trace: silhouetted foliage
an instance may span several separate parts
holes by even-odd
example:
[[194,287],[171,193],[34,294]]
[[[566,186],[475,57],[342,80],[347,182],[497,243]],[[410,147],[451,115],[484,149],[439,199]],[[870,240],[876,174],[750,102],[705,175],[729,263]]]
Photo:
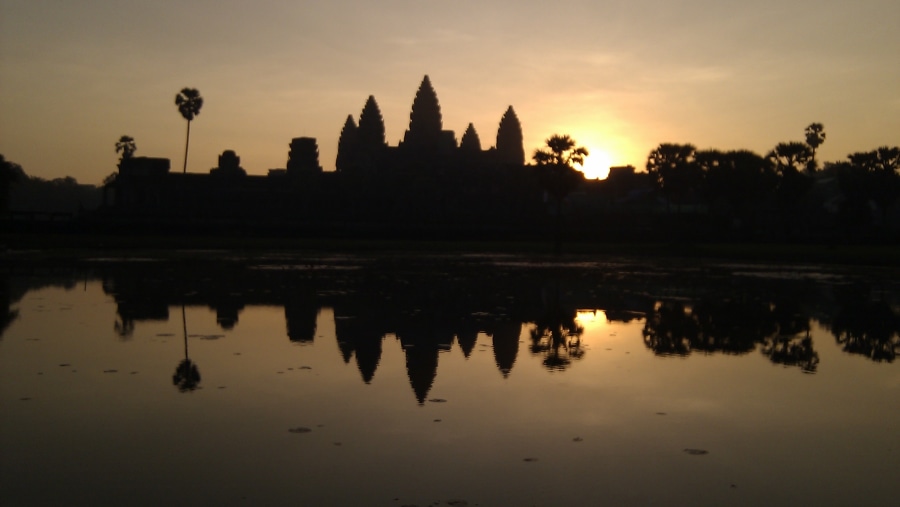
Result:
[[6,160],[4,156],[0,153],[0,213],[7,211],[9,207],[10,191],[11,185],[21,181],[26,178],[25,174],[20,165]]
[[694,352],[709,354],[713,353],[742,354],[751,352],[760,344],[760,351],[773,363],[800,367],[803,372],[814,373],[820,360],[809,336],[809,319],[800,312],[795,302],[773,303],[764,299],[743,297],[721,299],[703,298],[690,303],[677,300],[657,302],[647,317],[643,331],[645,345],[656,354],[686,356]]
[[822,123],[812,123],[806,127],[805,132],[806,144],[812,149],[812,157],[808,167],[808,171],[812,172],[817,169],[816,152],[817,148],[826,140],[826,134]]
[[540,317],[536,319],[530,332],[531,345],[530,350],[532,354],[543,356],[542,364],[550,370],[564,370],[570,365],[573,359],[581,359],[585,353],[581,345],[581,336],[585,330],[576,321],[576,310],[572,308],[564,308],[560,300],[559,287],[556,283],[552,288],[542,291],[543,309]]
[[197,367],[190,359],[184,359],[179,363],[173,376],[173,385],[177,387],[180,392],[189,392],[197,389],[201,380],[201,376]]
[[813,181],[808,171],[812,168],[813,153],[811,148],[806,144],[798,142],[779,143],[766,157],[772,164],[779,178],[778,184],[776,188],[776,197],[785,233],[790,237],[793,232],[793,222],[797,217],[800,201],[807,193],[813,185]]
[[778,143],[774,149],[769,152],[766,157],[773,165],[778,173],[783,176],[786,173],[802,173],[808,170],[810,161],[813,159],[813,151],[811,147],[803,143],[797,142]]
[[179,112],[187,122],[187,131],[183,173],[187,173],[186,172],[190,134],[190,126],[193,119],[199,114],[204,102],[197,89],[189,88],[183,88],[180,93],[176,95],[175,102]]
[[900,313],[885,300],[878,298],[874,298],[869,287],[858,285],[851,285],[840,288],[837,292],[837,299],[840,304],[840,309],[831,322],[831,330],[838,344],[848,353],[862,355],[874,361],[893,362],[900,353]]
[[693,348],[692,344],[696,342],[700,333],[699,326],[684,303],[679,301],[668,301],[657,303],[652,313],[647,316],[643,332],[644,344],[657,355],[677,355],[682,356],[690,354]]
[[[900,196],[900,148],[884,146],[869,152],[859,152],[848,155],[850,162],[849,171],[852,178],[856,179],[854,190],[860,193],[857,197],[864,200],[870,200],[877,205],[883,224],[886,220],[888,209]],[[845,168],[845,177],[848,175]]]
[[[2,339],[3,335],[8,327],[18,318],[19,314],[18,310],[11,309],[11,305],[13,301],[10,289],[10,282],[8,274],[0,274],[0,339]],[[2,155],[0,155],[0,162],[2,162]]]
[[546,140],[546,148],[536,150],[533,155],[533,159],[537,165],[538,175],[541,187],[553,199],[555,206],[555,250],[558,255],[561,248],[561,235],[562,203],[566,196],[584,181],[584,174],[576,169],[574,165],[583,165],[584,157],[589,155],[587,148],[576,146],[576,142],[567,135],[555,134]]
[[774,191],[778,182],[777,176],[771,164],[758,154],[745,150],[732,151],[723,153],[715,150],[705,150],[696,153],[696,162],[705,176],[705,190],[712,210],[718,210],[747,231],[753,231],[757,222],[758,208]]
[[8,190],[9,202],[9,209],[16,212],[37,213],[62,213],[75,214],[85,210],[97,209],[102,201],[102,190],[96,186],[88,184],[81,184],[74,178],[70,176],[48,180],[38,177],[26,175],[17,164],[14,170],[16,184]]
[[543,189],[559,203],[584,180],[583,173],[575,169],[575,165],[583,165],[585,157],[589,155],[587,148],[576,146],[576,142],[567,135],[561,135],[555,134],[546,140],[546,148],[536,150],[533,155],[533,159],[538,167]]
[[656,186],[667,199],[667,209],[670,202],[681,204],[689,202],[694,197],[700,194],[700,186],[702,182],[703,174],[696,162],[696,148],[690,144],[682,144],[662,143],[648,155],[646,168]]
[[797,366],[805,373],[815,373],[819,362],[818,353],[814,350],[811,337],[807,334],[801,337],[781,335],[770,337],[764,341],[761,351],[774,363],[786,366]]
[[120,162],[125,159],[132,158],[137,149],[135,141],[132,137],[123,134],[116,143],[115,146],[116,153],[121,153]]

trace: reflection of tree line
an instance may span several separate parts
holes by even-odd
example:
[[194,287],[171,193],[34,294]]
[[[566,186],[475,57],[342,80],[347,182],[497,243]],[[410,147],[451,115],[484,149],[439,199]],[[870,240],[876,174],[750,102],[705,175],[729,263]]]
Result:
[[830,321],[830,329],[837,341],[845,352],[863,355],[873,360],[892,362],[900,352],[900,304],[896,299],[896,294],[888,294],[882,291],[873,291],[871,287],[859,285],[844,287],[839,296],[840,309]]
[[[808,307],[821,292],[816,288],[817,294],[798,292],[796,284],[783,283],[788,289],[770,293],[768,297],[748,297],[724,298],[713,296],[687,302],[672,300],[658,302],[648,315],[643,332],[645,344],[656,353],[662,355],[686,355],[693,352],[710,353],[745,354],[757,348],[774,363],[799,367],[805,372],[815,372],[819,362],[810,333],[814,313]],[[817,320],[830,331],[845,352],[863,355],[875,361],[892,362],[900,352],[900,304],[895,293],[875,290],[868,284],[833,285],[824,315],[817,315]]]
[[705,353],[746,354],[758,348],[774,363],[799,367],[805,372],[815,372],[820,360],[810,337],[810,318],[801,312],[794,300],[784,300],[773,302],[756,298],[748,299],[728,299],[710,298],[687,303],[683,301],[659,301],[648,314],[643,331],[645,345],[655,353],[661,355],[687,355],[693,352]]
[[[346,364],[354,360],[364,382],[372,382],[380,363],[385,340],[394,337],[402,348],[411,385],[418,400],[424,402],[436,377],[440,352],[451,349],[454,341],[467,359],[473,353],[479,333],[489,338],[496,365],[501,374],[508,377],[518,360],[520,339],[528,341],[527,351],[549,369],[565,369],[585,354],[575,308],[601,308],[610,322],[629,322],[643,318],[644,344],[659,356],[683,356],[693,353],[745,354],[758,350],[774,363],[815,372],[820,359],[809,332],[815,319],[832,332],[844,352],[863,355],[875,361],[893,361],[900,350],[900,308],[897,291],[861,284],[827,285],[801,281],[724,277],[688,281],[677,272],[643,276],[640,270],[624,275],[618,269],[585,271],[574,268],[505,267],[479,262],[450,266],[402,261],[381,261],[362,269],[250,269],[243,267],[189,266],[183,269],[169,266],[112,266],[103,272],[103,288],[117,303],[116,331],[123,338],[130,337],[138,320],[169,320],[169,309],[180,306],[208,306],[216,311],[218,325],[226,330],[237,326],[241,309],[247,305],[284,306],[287,338],[299,344],[315,341],[320,308],[333,308],[338,349]],[[190,380],[192,372],[176,370],[176,377]]]
[[37,268],[7,269],[0,273],[0,340],[7,329],[19,316],[19,311],[11,307],[20,301],[28,292],[53,287],[72,290],[80,283],[85,283],[88,278],[94,278],[93,273],[85,272],[80,275],[73,274],[72,270],[67,268],[57,268],[39,267]]

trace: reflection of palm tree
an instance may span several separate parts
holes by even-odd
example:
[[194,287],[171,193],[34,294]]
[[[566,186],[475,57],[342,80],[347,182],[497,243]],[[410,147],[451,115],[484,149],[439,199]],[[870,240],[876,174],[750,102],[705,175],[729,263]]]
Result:
[[176,97],[175,102],[181,115],[187,120],[187,130],[185,154],[183,172],[186,173],[186,169],[188,152],[190,133],[190,125],[195,116],[198,115],[203,104],[203,99],[200,95],[198,89],[188,88],[184,88]]
[[131,337],[133,333],[134,329],[134,320],[121,315],[119,312],[119,318],[116,319],[114,323],[114,329],[119,338],[123,339],[127,339]]
[[185,358],[179,363],[173,376],[173,384],[178,388],[180,392],[187,392],[192,391],[198,388],[201,378],[199,371],[195,363],[190,360],[188,356],[188,346],[186,326],[185,310],[182,304],[183,329]]
[[770,336],[765,338],[762,344],[761,352],[774,363],[789,366],[799,366],[804,373],[815,373],[819,362],[819,357],[813,346],[813,342],[810,335],[811,327],[809,315],[802,309],[799,299],[786,299],[772,303],[771,313],[776,330]]
[[807,329],[806,335],[802,338],[781,335],[769,338],[765,340],[762,346],[762,353],[775,363],[787,366],[799,366],[804,373],[813,373],[816,371],[819,361],[818,353],[814,350],[812,340]]
[[760,339],[773,333],[776,327],[772,319],[770,306],[765,300],[749,297],[712,297],[702,299],[694,304],[690,312],[692,321],[696,323],[697,334],[690,345],[692,350],[707,353],[719,352],[729,354],[744,354],[753,351]]
[[190,359],[187,358],[180,362],[173,377],[173,385],[177,386],[180,392],[188,392],[197,389],[201,380],[198,368]]
[[679,301],[656,302],[654,310],[648,314],[643,331],[644,344],[657,355],[689,355],[692,349],[692,343],[696,342],[700,332],[698,324],[689,308]]
[[573,359],[579,359],[583,357],[584,351],[581,347],[581,336],[584,330],[575,320],[576,314],[575,310],[566,310],[561,305],[559,295],[559,288],[556,287],[551,295],[544,294],[545,311],[541,317],[534,322],[534,326],[530,332],[531,342],[531,352],[536,355],[541,354],[545,356],[542,362],[545,367],[552,370],[562,370],[568,367]]

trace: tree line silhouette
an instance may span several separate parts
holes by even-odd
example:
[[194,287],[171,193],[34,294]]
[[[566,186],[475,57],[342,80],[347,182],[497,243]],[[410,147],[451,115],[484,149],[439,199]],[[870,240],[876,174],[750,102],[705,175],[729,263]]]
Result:
[[[840,239],[881,238],[897,238],[898,222],[889,220],[892,209],[895,213],[900,195],[900,148],[884,146],[871,151],[848,154],[847,160],[827,163],[820,169],[815,150],[827,139],[822,123],[812,123],[805,130],[806,142],[781,142],[763,156],[748,150],[723,151],[714,149],[699,150],[692,144],[662,143],[648,155],[646,173],[654,190],[664,201],[667,214],[685,214],[706,216],[704,232],[717,236],[735,235],[745,238],[763,237],[792,239],[799,236],[822,235]],[[814,192],[816,186],[822,187],[818,193]]]

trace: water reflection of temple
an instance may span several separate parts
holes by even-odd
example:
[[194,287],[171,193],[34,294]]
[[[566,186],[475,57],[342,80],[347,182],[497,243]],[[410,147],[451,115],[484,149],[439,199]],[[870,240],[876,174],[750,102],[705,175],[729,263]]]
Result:
[[[109,266],[100,271],[104,291],[116,300],[116,332],[126,340],[140,322],[174,320],[171,309],[182,305],[207,307],[215,311],[217,324],[225,331],[239,327],[242,309],[254,306],[284,307],[286,340],[303,345],[314,342],[323,308],[332,308],[337,350],[346,364],[354,363],[364,383],[374,382],[385,347],[401,347],[411,388],[418,403],[426,400],[437,376],[441,352],[456,346],[467,359],[481,336],[489,340],[498,372],[505,377],[514,374],[515,366],[524,356],[535,358],[552,370],[572,367],[585,350],[580,348],[575,308],[603,309],[608,322],[637,322],[642,328],[645,348],[662,357],[707,354],[743,355],[757,353],[771,362],[811,373],[817,370],[820,359],[811,332],[816,322],[829,331],[843,352],[892,363],[900,352],[900,296],[894,288],[863,283],[824,285],[798,280],[735,279],[729,276],[703,285],[669,277],[620,277],[600,271],[584,272],[584,268],[548,269],[503,267],[477,262],[446,267],[439,265],[409,266],[415,262],[405,259],[352,269],[314,270],[251,269],[239,266],[128,266]],[[29,288],[48,283],[35,276],[32,286],[8,274],[3,280],[6,326],[16,318],[15,303]]]
[[171,278],[170,285],[153,282],[154,277],[117,276],[105,282],[106,290],[116,295],[122,327],[131,330],[136,319],[166,319],[169,305],[184,302],[212,306],[223,329],[236,325],[241,308],[248,305],[284,305],[287,335],[292,342],[311,343],[316,335],[317,319],[323,307],[332,307],[338,348],[345,363],[354,361],[364,383],[374,381],[386,340],[397,343],[403,350],[411,386],[418,402],[424,402],[437,375],[440,353],[455,344],[469,358],[480,334],[489,337],[497,369],[504,377],[510,375],[517,360],[524,326],[532,340],[529,351],[550,369],[565,369],[584,352],[579,346],[575,308],[600,308],[609,322],[642,320],[645,346],[659,356],[684,356],[692,353],[742,355],[757,351],[771,362],[815,373],[820,359],[810,335],[814,313],[847,353],[861,354],[878,361],[893,361],[900,350],[900,315],[895,294],[886,295],[882,289],[873,300],[867,286],[818,287],[801,281],[748,279],[737,289],[734,280],[727,280],[725,287],[695,287],[674,280],[650,291],[646,279],[617,281],[589,278],[578,272],[505,271],[489,266],[468,266],[453,274],[440,270],[408,270],[401,262],[370,269],[313,276],[303,273],[248,270],[233,272],[221,287],[222,278],[201,275],[201,283],[182,276]]

